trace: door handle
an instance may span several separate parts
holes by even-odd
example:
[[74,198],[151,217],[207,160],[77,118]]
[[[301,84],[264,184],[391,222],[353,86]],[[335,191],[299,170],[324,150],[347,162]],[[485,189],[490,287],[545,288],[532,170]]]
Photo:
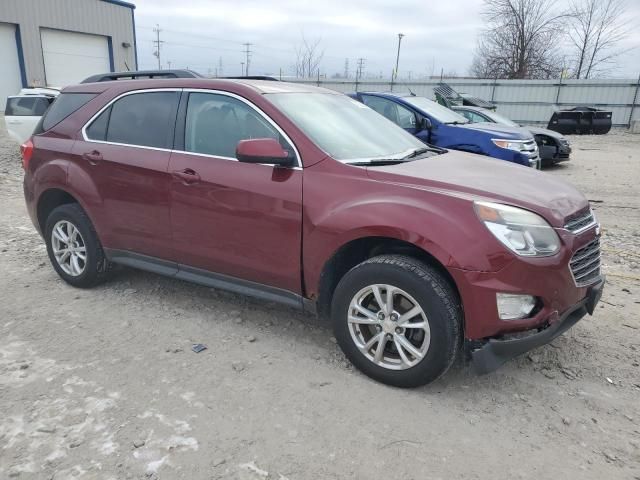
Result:
[[100,162],[103,158],[101,153],[96,150],[92,150],[94,151],[84,153],[82,156],[85,160],[89,161],[90,164],[95,165]]
[[192,169],[188,168],[178,171],[173,171],[172,174],[174,177],[180,180],[187,185],[198,183],[200,180],[199,174]]

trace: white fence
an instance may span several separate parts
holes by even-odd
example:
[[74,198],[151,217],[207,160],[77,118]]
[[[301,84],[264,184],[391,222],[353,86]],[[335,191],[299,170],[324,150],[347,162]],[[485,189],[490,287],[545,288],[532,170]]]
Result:
[[[445,79],[446,83],[459,93],[465,93],[494,102],[499,112],[519,123],[526,124],[547,124],[555,110],[581,106],[589,106],[612,111],[612,119],[614,126],[629,126],[632,119],[640,119],[640,80],[552,80],[505,80]],[[367,91],[387,91],[406,92],[410,90],[417,95],[434,98],[433,88],[439,84],[439,79],[416,82],[395,82],[370,80],[366,79],[362,81],[322,79],[294,79],[288,81],[316,85],[342,92]]]

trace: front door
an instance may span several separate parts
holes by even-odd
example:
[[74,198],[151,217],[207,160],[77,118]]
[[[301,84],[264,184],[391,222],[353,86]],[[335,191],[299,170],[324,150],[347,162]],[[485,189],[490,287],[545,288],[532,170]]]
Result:
[[171,187],[171,222],[176,254],[182,269],[196,268],[301,294],[301,277],[302,169],[276,167],[267,165],[242,163],[235,158],[235,150],[239,140],[254,138],[277,138],[285,148],[293,150],[291,144],[269,118],[253,106],[238,97],[221,93],[191,92],[186,101],[186,112],[184,116],[184,138],[176,139],[184,151],[173,151],[168,169],[173,176]]

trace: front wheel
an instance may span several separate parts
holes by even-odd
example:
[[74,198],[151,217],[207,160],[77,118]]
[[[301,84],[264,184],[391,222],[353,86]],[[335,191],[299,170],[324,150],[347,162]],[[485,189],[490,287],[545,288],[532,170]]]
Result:
[[332,317],[334,333],[339,345],[352,363],[364,373],[374,379],[387,384],[400,387],[414,387],[430,383],[445,373],[455,360],[461,341],[461,310],[457,296],[447,280],[435,269],[411,257],[395,255],[385,255],[372,258],[356,266],[343,277],[337,286],[332,305]]

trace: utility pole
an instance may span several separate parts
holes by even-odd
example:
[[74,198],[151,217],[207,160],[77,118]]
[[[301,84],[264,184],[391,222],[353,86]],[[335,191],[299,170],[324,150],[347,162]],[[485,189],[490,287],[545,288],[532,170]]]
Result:
[[360,57],[357,62],[357,66],[356,77],[361,79],[363,76],[366,59],[367,58]]
[[223,61],[221,55],[219,58],[217,72],[216,76],[223,76]]
[[349,78],[349,59],[347,58],[345,58],[344,73],[344,78]]
[[249,72],[250,61],[252,50],[251,52],[250,47],[254,44],[250,43],[244,43],[246,59],[246,65],[245,70],[246,72],[244,76],[248,76]]
[[397,54],[396,63],[393,80],[395,81],[396,80],[398,75],[399,61],[401,42],[402,39],[405,35],[401,33],[398,33],[398,43]]
[[162,69],[161,58],[161,45],[165,42],[160,40],[160,34],[161,30],[158,23],[156,26],[153,30],[156,34],[156,38],[153,42],[155,49],[154,54],[157,58],[158,64],[158,69],[160,70]]
[[168,69],[171,70],[171,66],[172,62],[170,60],[166,62],[168,63]]
[[241,69],[242,73],[241,76],[245,76],[245,62],[241,62]]

